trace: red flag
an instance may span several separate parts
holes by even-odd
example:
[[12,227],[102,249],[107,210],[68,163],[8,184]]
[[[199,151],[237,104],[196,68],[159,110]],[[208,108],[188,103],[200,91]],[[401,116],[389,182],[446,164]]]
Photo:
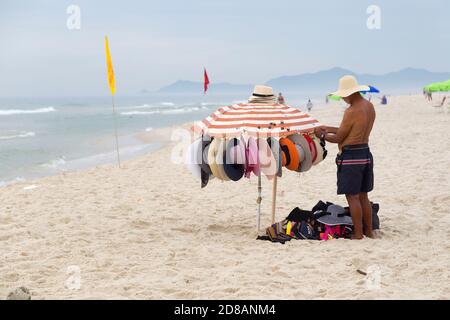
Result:
[[209,83],[209,79],[205,68],[204,69],[204,94],[206,94],[207,89],[208,91],[208,86],[210,82]]

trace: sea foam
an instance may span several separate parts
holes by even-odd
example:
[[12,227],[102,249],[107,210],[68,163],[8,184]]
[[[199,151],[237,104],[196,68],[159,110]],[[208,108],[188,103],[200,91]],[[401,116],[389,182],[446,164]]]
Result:
[[53,112],[57,110],[53,107],[45,107],[47,108],[29,109],[31,110],[23,109],[12,109],[0,110],[0,116],[16,115],[23,114],[33,114],[44,113]]
[[0,140],[9,140],[18,138],[22,138],[33,137],[35,136],[35,132],[21,132],[17,134],[2,135],[4,136],[1,136],[0,134]]

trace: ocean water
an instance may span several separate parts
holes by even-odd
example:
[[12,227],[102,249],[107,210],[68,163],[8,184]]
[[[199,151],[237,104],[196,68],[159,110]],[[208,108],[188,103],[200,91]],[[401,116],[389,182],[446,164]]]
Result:
[[[114,130],[114,120],[110,97],[37,98],[0,98],[0,185],[51,175],[61,172],[75,170],[116,161]],[[142,96],[117,96],[115,101],[121,159],[127,159],[151,152],[158,148],[160,144],[144,144],[135,138],[138,133],[155,129],[199,120],[207,116],[220,106],[245,101],[248,95],[169,95],[154,94]],[[285,97],[290,105],[304,109],[308,98],[300,95],[296,97]],[[320,98],[312,97],[314,104],[320,104]]]

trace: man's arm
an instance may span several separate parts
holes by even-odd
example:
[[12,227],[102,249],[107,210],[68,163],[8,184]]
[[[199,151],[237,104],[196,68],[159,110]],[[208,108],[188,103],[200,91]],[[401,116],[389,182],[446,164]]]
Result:
[[324,136],[325,140],[332,143],[342,143],[348,135],[350,132],[353,125],[353,118],[351,110],[347,109],[344,115],[343,119],[339,128],[337,128],[336,133],[332,133],[327,131]]
[[324,126],[324,129],[328,132],[326,133],[331,133],[336,134],[339,128],[338,127]]

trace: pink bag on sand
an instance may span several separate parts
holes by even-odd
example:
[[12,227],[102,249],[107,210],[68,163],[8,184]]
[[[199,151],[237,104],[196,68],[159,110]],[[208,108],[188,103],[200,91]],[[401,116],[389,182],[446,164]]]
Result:
[[323,240],[329,240],[343,236],[343,227],[342,229],[340,225],[332,226],[330,226],[326,225],[325,228],[325,232],[321,233],[320,234],[320,239]]

